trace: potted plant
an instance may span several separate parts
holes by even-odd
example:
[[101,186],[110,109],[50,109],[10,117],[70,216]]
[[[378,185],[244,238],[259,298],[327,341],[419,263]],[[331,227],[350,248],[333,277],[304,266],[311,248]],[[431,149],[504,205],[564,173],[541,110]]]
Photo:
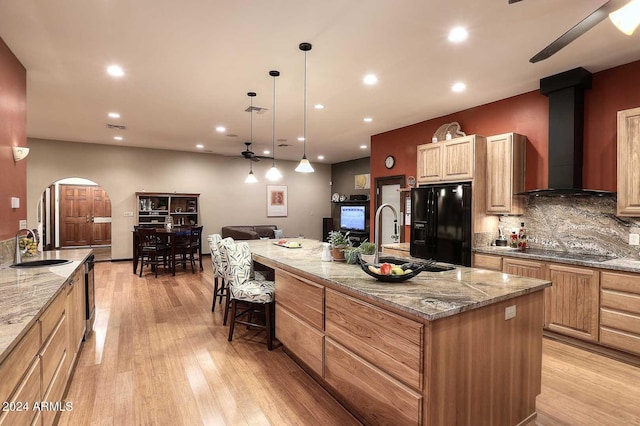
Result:
[[374,243],[364,240],[358,248],[359,253],[360,251],[360,256],[362,260],[368,263],[372,263],[375,257],[376,247]]
[[351,247],[351,243],[348,238],[349,232],[343,233],[339,231],[330,231],[327,241],[331,244],[331,254],[334,261],[339,261],[344,262],[345,260],[344,249]]

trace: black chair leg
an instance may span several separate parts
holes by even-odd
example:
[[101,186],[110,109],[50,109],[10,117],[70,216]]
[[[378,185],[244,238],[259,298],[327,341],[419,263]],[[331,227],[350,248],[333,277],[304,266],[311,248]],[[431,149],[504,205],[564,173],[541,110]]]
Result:
[[227,300],[225,304],[225,309],[223,321],[223,325],[227,326],[227,321],[228,317],[229,309],[231,301],[229,298],[231,294],[227,293]]
[[272,318],[273,313],[273,303],[268,303],[264,305],[265,315],[265,322],[267,338],[267,342],[268,350],[271,351],[273,346],[272,343],[273,338],[272,329],[272,325],[274,318]]
[[213,297],[212,310],[210,311],[214,312],[215,310],[216,301],[218,293],[218,288],[219,284],[218,277],[214,277],[214,284]]
[[237,305],[237,301],[233,300],[231,302],[231,322],[229,332],[228,341],[232,341],[233,334],[235,325],[236,313]]

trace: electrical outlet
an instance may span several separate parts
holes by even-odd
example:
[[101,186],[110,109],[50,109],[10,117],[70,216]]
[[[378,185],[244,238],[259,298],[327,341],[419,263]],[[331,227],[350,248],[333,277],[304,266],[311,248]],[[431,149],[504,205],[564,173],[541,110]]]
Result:
[[640,245],[640,234],[629,234],[629,245]]
[[27,220],[19,220],[19,229],[23,229],[27,228]]
[[133,217],[133,212],[129,211],[125,211],[124,213],[124,217]]
[[506,307],[505,310],[505,320],[508,320],[514,318],[516,315],[516,305],[511,305],[513,306]]

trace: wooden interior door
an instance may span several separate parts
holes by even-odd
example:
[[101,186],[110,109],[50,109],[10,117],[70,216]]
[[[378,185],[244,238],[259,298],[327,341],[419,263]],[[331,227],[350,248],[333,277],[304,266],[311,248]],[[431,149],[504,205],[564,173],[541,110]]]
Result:
[[108,245],[111,241],[111,207],[110,200],[102,188],[94,186],[60,184],[60,247],[103,245]]

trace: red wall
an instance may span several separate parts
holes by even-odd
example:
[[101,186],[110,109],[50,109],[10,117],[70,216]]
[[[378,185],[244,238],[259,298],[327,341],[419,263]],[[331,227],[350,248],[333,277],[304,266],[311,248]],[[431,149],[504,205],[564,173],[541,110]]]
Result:
[[[16,146],[26,146],[26,70],[10,50],[0,37],[0,241],[12,238],[18,230],[19,220],[27,218],[26,203],[26,159],[18,163],[14,162],[11,147]],[[10,197],[20,197],[20,209],[11,209]]]
[[[441,124],[457,121],[466,134],[479,134],[485,136],[509,132],[515,132],[528,136],[526,184],[528,190],[547,187],[548,98],[535,91],[527,93],[376,135],[371,137],[371,168],[372,188],[375,177],[397,175],[416,176],[416,165],[417,145],[430,142],[432,136]],[[583,184],[588,189],[616,191],[616,129],[617,111],[640,106],[640,61],[631,63],[594,74],[592,89],[585,91],[585,126]],[[397,165],[389,171],[384,167],[384,160],[387,155],[395,155]],[[372,189],[371,199],[375,199]]]

